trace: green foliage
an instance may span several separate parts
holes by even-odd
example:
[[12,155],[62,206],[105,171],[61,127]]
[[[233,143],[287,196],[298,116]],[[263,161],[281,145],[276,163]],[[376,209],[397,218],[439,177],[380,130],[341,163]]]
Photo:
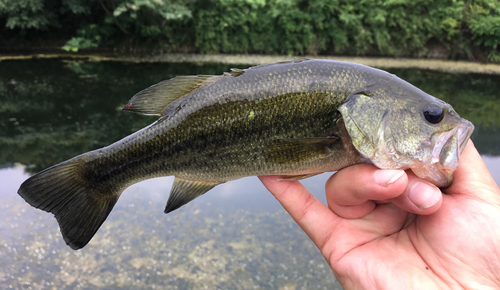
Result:
[[181,42],[183,34],[180,38],[178,32],[175,28],[184,21],[192,17],[190,9],[186,6],[182,0],[120,0],[116,1],[110,0],[105,1],[101,0],[100,2],[105,14],[100,23],[88,25],[77,32],[79,36],[99,45],[120,45],[119,38],[137,42],[128,44],[143,46],[147,43],[155,45],[161,43],[169,43],[172,39],[177,43]]
[[185,17],[191,18],[191,11],[185,6],[179,3],[172,1],[144,0],[128,0],[120,3],[113,12],[113,16],[116,17],[120,16],[121,14],[128,13],[130,18],[135,19],[138,17],[138,14],[141,9],[153,11],[161,17],[166,20],[181,19]]
[[55,24],[55,14],[52,12],[44,9],[44,0],[5,0],[0,2],[0,14],[6,18],[6,27],[12,29],[16,28],[25,29],[35,28],[36,29],[45,29],[49,26]]
[[86,38],[78,37],[74,37],[68,41],[62,48],[63,50],[67,51],[76,52],[80,49],[85,48],[97,47],[98,43]]
[[89,12],[87,1],[81,0],[62,0],[59,5],[55,5],[54,1],[46,0],[0,0],[0,17],[6,20],[5,26],[10,29],[15,29],[17,28],[22,30],[31,29],[39,29],[43,30],[52,27],[60,27],[59,14],[71,13],[74,14],[88,14]]
[[[260,1],[258,5],[253,1],[236,0],[238,1],[211,0],[208,5],[196,7],[195,14],[196,46],[203,51],[262,52],[275,52],[293,54],[321,53],[330,52],[355,54],[398,55],[412,53],[422,49],[430,39],[435,39],[445,43],[453,40],[460,31],[464,6],[462,2],[448,0],[435,2],[430,0],[383,0],[338,0],[322,1],[282,0]],[[263,40],[264,48],[259,47]]]
[[490,48],[488,55],[489,60],[500,61],[500,56],[497,49],[500,44],[500,2],[496,0],[478,0],[470,6],[470,19],[469,24],[475,43]]
[[[97,47],[105,41],[109,41],[116,32],[116,28],[111,25],[104,25],[100,26],[95,24],[90,24],[83,27],[77,31],[77,36],[70,39],[62,48],[63,50],[67,51],[76,52],[80,49],[91,48]],[[104,21],[111,22],[111,17],[107,17]]]
[[265,50],[269,40],[268,37],[273,28],[269,19],[259,19],[260,8],[264,6],[264,1],[240,0],[231,1],[225,0],[209,0],[198,6],[194,12],[193,19],[195,34],[195,45],[201,50],[207,52],[232,52]]
[[70,37],[63,49],[71,51],[94,47],[132,47],[178,51],[250,53],[311,54],[332,54],[399,56],[438,56],[451,58],[464,57],[486,57],[492,61],[500,61],[500,2],[496,0],[362,0],[125,0],[0,0],[0,22],[12,30],[23,31],[67,31]]

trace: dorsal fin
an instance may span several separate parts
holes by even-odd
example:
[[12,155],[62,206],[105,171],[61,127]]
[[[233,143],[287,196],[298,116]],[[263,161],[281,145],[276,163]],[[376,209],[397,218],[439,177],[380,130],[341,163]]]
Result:
[[182,76],[163,81],[141,91],[132,97],[128,103],[123,109],[129,111],[147,115],[157,115],[161,116],[165,107],[176,100],[198,89],[214,82],[221,78],[221,76],[203,75],[196,76]]
[[146,115],[154,115],[163,116],[165,111],[164,109],[171,103],[186,95],[215,82],[225,76],[239,77],[246,72],[246,71],[275,65],[294,63],[311,60],[306,58],[294,58],[296,59],[267,64],[259,65],[245,69],[230,68],[230,72],[226,72],[221,76],[206,75],[190,76],[181,76],[168,80],[163,81],[148,88],[141,91],[132,97],[128,104],[122,109]]
[[291,60],[286,60],[273,63],[269,63],[255,66],[250,67],[243,70],[246,71],[256,69],[258,69],[266,67],[279,65],[288,64],[301,63],[301,62],[313,60],[313,59],[306,58],[302,57],[297,57]]
[[237,77],[241,75],[247,70],[243,69],[240,69],[232,68],[231,67],[230,72],[224,72],[223,75],[228,76],[230,76]]
[[231,68],[230,71],[231,71],[230,74],[231,76],[235,77],[239,76],[245,72],[245,70],[233,68]]

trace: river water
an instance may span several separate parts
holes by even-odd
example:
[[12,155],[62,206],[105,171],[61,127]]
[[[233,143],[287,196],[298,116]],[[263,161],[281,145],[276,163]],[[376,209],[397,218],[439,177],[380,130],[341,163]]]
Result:
[[[179,75],[202,74],[220,74],[232,67],[247,68],[246,64],[181,64],[157,63],[139,64],[115,62],[78,62],[67,60],[0,61],[0,289],[99,289],[342,289],[314,245],[254,176],[221,185],[187,205],[167,215],[163,212],[173,178],[167,177],[148,180],[132,186],[125,191],[112,212],[94,238],[84,249],[73,251],[62,240],[57,224],[52,215],[30,207],[16,193],[21,183],[33,173],[84,152],[108,145],[153,122],[156,118],[137,115],[120,110],[135,93],[162,80]],[[472,121],[477,126],[472,138],[496,181],[500,184],[500,75],[456,74],[423,70],[387,69],[427,92],[450,103],[461,116]],[[324,183],[331,174],[326,173],[303,181],[307,188],[324,202]]]

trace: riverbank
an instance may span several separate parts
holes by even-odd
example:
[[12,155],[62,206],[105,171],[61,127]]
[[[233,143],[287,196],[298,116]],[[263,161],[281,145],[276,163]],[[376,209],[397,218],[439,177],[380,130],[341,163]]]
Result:
[[[30,54],[28,55],[8,55],[0,56],[0,61],[9,60],[38,59],[61,59],[79,61],[113,61],[138,63],[155,62],[186,63],[219,63],[249,65],[257,65],[281,61],[293,58],[293,56],[281,55],[261,55],[239,54],[165,54],[150,56],[134,57],[136,56],[121,56],[90,54]],[[412,68],[461,73],[469,73],[500,74],[500,64],[481,63],[464,61],[458,61],[423,59],[395,58],[346,57],[337,56],[319,56],[310,58],[317,58],[353,62],[379,68]]]

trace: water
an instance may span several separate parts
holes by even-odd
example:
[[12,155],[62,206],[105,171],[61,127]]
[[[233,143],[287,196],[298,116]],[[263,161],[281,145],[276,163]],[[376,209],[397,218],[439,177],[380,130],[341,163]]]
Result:
[[[56,60],[0,61],[0,232],[0,289],[31,289],[49,288],[64,289],[124,288],[215,289],[342,289],[314,245],[254,176],[219,186],[187,205],[166,216],[163,211],[174,178],[170,177],[153,179],[136,184],[125,191],[107,220],[90,243],[82,250],[74,251],[65,245],[52,215],[30,207],[16,193],[21,183],[31,174],[81,153],[107,145],[153,122],[156,118],[137,115],[119,110],[136,92],[162,80],[185,74],[220,74],[232,67],[246,67],[246,65],[196,64],[136,64],[105,62],[76,62]],[[452,104],[462,116],[472,121],[477,126],[473,139],[495,179],[500,184],[500,77],[495,75],[465,74],[449,74],[429,70],[389,70],[424,90]],[[324,203],[324,184],[330,173],[302,181]]]

